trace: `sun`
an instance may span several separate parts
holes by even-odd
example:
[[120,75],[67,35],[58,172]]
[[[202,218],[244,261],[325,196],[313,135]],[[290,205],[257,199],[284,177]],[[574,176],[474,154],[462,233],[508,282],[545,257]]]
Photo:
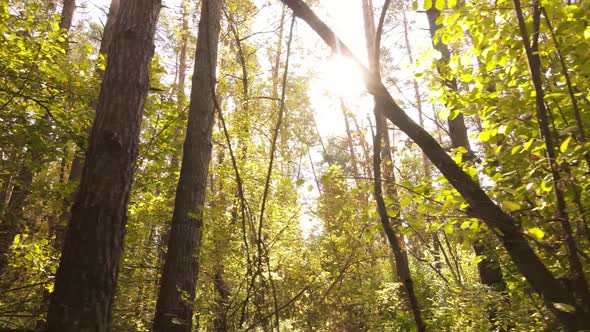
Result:
[[340,98],[357,98],[365,92],[362,73],[358,65],[350,58],[338,55],[332,55],[324,61],[318,66],[317,76],[317,80],[312,88],[322,91],[324,95]]

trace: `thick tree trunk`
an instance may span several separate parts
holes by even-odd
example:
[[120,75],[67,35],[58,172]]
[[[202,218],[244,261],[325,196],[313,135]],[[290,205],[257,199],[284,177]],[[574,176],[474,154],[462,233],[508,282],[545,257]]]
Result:
[[[61,215],[57,223],[49,226],[53,228],[51,233],[55,234],[55,239],[53,244],[54,248],[58,251],[62,249],[65,238],[67,223],[70,218],[70,206],[73,201],[78,190],[77,187],[65,201],[64,204],[66,206],[65,210]],[[106,56],[112,40],[114,31],[114,25],[116,21],[120,0],[112,0],[104,29],[103,36],[99,49],[99,53]],[[77,149],[73,158],[68,179],[69,183],[78,182],[82,176],[84,161],[81,150]],[[66,2],[73,2],[69,6],[75,7],[75,2],[70,0],[64,0],[64,12],[62,15],[62,22],[71,22],[71,18],[68,20],[64,20],[65,11],[70,8],[66,6]],[[97,103],[96,101],[91,103],[91,107],[95,108]],[[99,70],[98,74],[102,76],[103,72]],[[89,127],[85,130],[89,133]]]
[[186,332],[191,331],[192,327],[193,310],[192,303],[194,299],[199,268],[198,261],[198,253],[200,245],[204,203],[207,186],[208,169],[211,156],[211,137],[215,106],[215,73],[222,1],[203,0],[202,5],[192,85],[186,136],[183,148],[183,157],[177,190],[167,253],[161,280],[154,322],[154,331],[161,332],[181,331]]
[[100,94],[96,117],[92,130],[81,181],[72,211],[48,315],[48,332],[101,331],[111,331],[112,305],[117,279],[119,262],[122,251],[128,201],[138,149],[139,132],[145,100],[149,86],[149,70],[154,48],[154,35],[161,4],[161,0],[125,0],[120,7],[120,19],[115,26],[115,32]]
[[[329,27],[319,19],[302,0],[280,0],[291,8],[297,16],[304,20],[330,47],[344,55],[349,56],[361,66],[365,76],[367,89],[372,94],[382,103],[384,115],[416,143],[451,184],[457,190],[470,206],[468,211],[471,216],[482,219],[488,227],[496,231],[496,235],[505,248],[514,263],[533,288],[543,299],[548,309],[553,312],[568,331],[576,331],[582,329],[590,329],[590,319],[574,300],[572,295],[561,282],[554,277],[533,250],[522,233],[517,227],[517,222],[490,199],[477,182],[461,169],[430,134],[412,120],[394,100],[381,81],[372,74],[368,69],[364,68],[346,45],[339,39]],[[557,303],[567,304],[576,308],[572,313],[559,310],[553,305]]]

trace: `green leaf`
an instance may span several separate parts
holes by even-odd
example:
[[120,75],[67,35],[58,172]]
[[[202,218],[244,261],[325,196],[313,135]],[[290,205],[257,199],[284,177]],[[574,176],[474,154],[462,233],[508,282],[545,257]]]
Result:
[[14,237],[13,244],[14,247],[18,247],[21,241],[21,237],[20,234],[18,234]]
[[492,135],[490,131],[481,131],[478,136],[478,140],[482,142],[486,142],[490,140]]
[[551,182],[543,180],[541,183],[541,189],[545,192],[551,192],[553,190],[553,186]]
[[572,313],[576,311],[575,307],[572,306],[572,305],[564,303],[552,303],[554,307],[558,310],[569,313]]
[[545,234],[541,229],[537,227],[535,227],[527,229],[527,234],[528,234],[538,240],[539,240],[543,239]]
[[305,180],[303,179],[297,179],[296,184],[296,186],[300,186],[304,184],[305,182]]
[[512,212],[521,209],[521,207],[518,203],[511,201],[503,201],[501,204],[503,209],[509,211],[507,212]]
[[523,145],[525,146],[523,146],[525,151],[529,149],[532,145],[535,139],[533,138],[532,138],[528,141],[526,141],[528,142]]
[[565,153],[567,150],[569,144],[572,139],[572,137],[570,136],[565,140],[564,141],[560,146],[560,148],[559,148],[562,153]]
[[463,153],[459,152],[458,151],[455,155],[455,156],[454,160],[456,164],[461,164],[463,160],[462,157],[463,157]]
[[440,11],[442,11],[445,7],[445,0],[436,0],[435,3],[435,8]]
[[424,0],[424,10],[427,10],[431,8],[432,6],[432,0]]
[[457,4],[457,0],[448,0],[448,8],[454,8]]
[[451,234],[453,231],[453,225],[451,224],[447,224],[443,227],[443,231],[447,234]]

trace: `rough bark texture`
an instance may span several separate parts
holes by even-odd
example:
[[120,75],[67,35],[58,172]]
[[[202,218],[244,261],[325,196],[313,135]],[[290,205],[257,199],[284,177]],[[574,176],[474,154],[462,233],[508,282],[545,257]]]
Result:
[[115,32],[100,94],[96,117],[93,126],[80,185],[72,210],[64,247],[56,277],[55,288],[50,304],[47,323],[49,332],[100,331],[111,331],[112,305],[118,273],[119,260],[121,256],[129,195],[138,148],[138,138],[143,109],[149,86],[149,67],[153,54],[155,29],[161,5],[161,0],[125,0],[120,7],[120,19],[115,26]]
[[[56,250],[62,250],[65,238],[67,223],[70,218],[69,208],[79,188],[76,188],[69,197],[65,200],[64,204],[66,208],[55,225],[52,225],[52,231],[55,235],[55,240],[53,245]],[[113,36],[114,25],[116,21],[119,4],[119,0],[112,0],[104,30],[99,50],[99,54],[107,55]],[[68,182],[78,182],[82,175],[84,163],[84,159],[79,148],[72,161],[68,178]],[[70,0],[66,0],[64,3],[64,11],[66,10],[66,3]],[[99,76],[103,74],[101,71],[98,71]],[[62,22],[64,17],[65,12],[62,16]],[[89,128],[85,130],[89,133]],[[96,105],[96,102],[91,103]],[[71,24],[71,17],[69,21]]]
[[204,202],[206,190],[209,164],[211,156],[211,136],[215,106],[215,73],[222,1],[203,0],[199,25],[199,31],[189,107],[188,124],[183,150],[183,157],[177,190],[166,258],[161,279],[154,323],[154,331],[161,332],[180,331],[187,332],[192,330],[193,303],[199,269],[198,260],[198,252],[200,244]]
[[[560,281],[555,278],[535,253],[524,236],[517,227],[517,222],[492,201],[478,184],[458,166],[432,136],[412,120],[394,100],[380,80],[376,79],[361,63],[327,25],[320,20],[302,0],[280,0],[294,11],[295,15],[304,20],[329,46],[356,61],[363,70],[368,91],[376,97],[383,105],[385,116],[416,143],[451,184],[462,196],[470,206],[469,211],[470,215],[482,219],[489,228],[495,231],[498,238],[519,270],[538,294],[542,297],[548,309],[553,312],[559,320],[568,331],[576,331],[582,329],[590,329],[590,317],[585,315],[582,309],[574,302],[572,295]],[[553,303],[565,303],[573,306],[577,309],[571,313],[558,310],[554,307]]]
[[[109,8],[109,12],[107,16],[107,20],[105,24],[102,37],[101,42],[99,49],[99,53],[107,57],[109,50],[114,34],[114,27],[116,23],[117,19],[117,15],[119,8],[120,4],[120,0],[112,0]],[[81,151],[77,151],[77,153],[73,160],[68,180],[71,181],[79,181],[82,175],[83,168],[84,164],[84,159]],[[96,102],[92,102],[91,106],[95,107]],[[103,74],[99,69],[98,74],[102,76]]]

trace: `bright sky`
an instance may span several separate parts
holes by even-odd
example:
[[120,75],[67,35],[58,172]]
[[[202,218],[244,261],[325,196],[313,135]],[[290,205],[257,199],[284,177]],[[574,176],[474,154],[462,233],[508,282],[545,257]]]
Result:
[[[301,48],[291,54],[293,62],[300,66],[299,70],[314,72],[308,93],[315,115],[315,119],[321,136],[325,139],[329,136],[345,134],[344,120],[340,107],[340,97],[349,107],[350,111],[354,113],[361,126],[366,126],[372,114],[372,99],[366,94],[359,69],[348,59],[333,55],[329,49],[305,23],[298,19],[295,32],[295,44]],[[348,46],[358,58],[364,61],[367,57],[363,21],[361,0],[319,0],[313,9],[316,13]],[[83,0],[79,3],[76,19],[89,16],[93,21],[105,22],[110,0]],[[425,37],[424,31],[427,26],[425,15],[412,12],[406,12],[410,24],[420,28],[410,36],[414,50],[414,58],[420,52],[416,51],[430,45],[430,40]],[[382,45],[393,45],[400,42],[404,32],[398,27],[384,33]],[[305,212],[300,221],[304,234],[309,234],[319,222],[310,214]],[[254,28],[262,31],[275,28],[268,25],[277,19],[268,17],[262,13],[254,23]],[[393,63],[403,68],[408,68],[406,53],[395,49],[390,51]],[[314,199],[320,196],[314,184],[314,191],[308,192],[303,188],[301,193],[302,203],[312,209]],[[164,0],[165,10],[179,11],[180,0]],[[262,6],[267,4],[279,6],[279,0],[253,0]],[[382,1],[374,0],[376,24],[380,14]],[[321,162],[322,158],[319,149],[311,152],[314,164]],[[406,71],[402,80],[411,79],[411,69]],[[403,91],[407,98],[413,99],[413,91]],[[304,176],[309,183],[312,176],[310,169]],[[400,97],[399,91],[392,91],[392,95]],[[288,22],[291,14],[289,10],[286,22]],[[410,112],[410,116],[415,117],[415,112]],[[384,80],[388,77],[384,72]]]

